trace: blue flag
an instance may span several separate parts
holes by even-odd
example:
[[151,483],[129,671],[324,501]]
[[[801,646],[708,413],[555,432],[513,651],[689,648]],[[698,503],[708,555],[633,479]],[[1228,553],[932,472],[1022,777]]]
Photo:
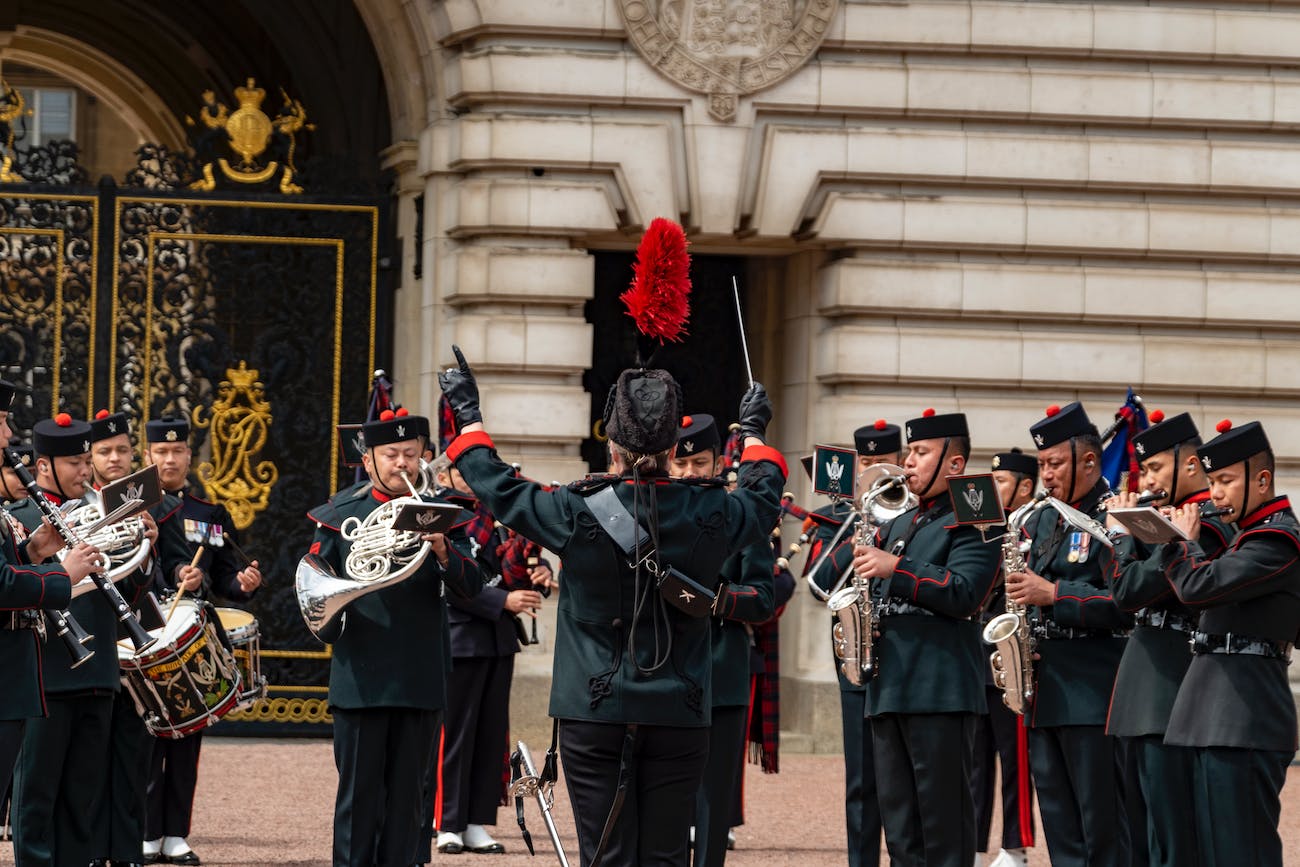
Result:
[[1104,443],[1107,436],[1103,435],[1102,473],[1112,490],[1118,491],[1122,475],[1128,473],[1126,491],[1137,491],[1139,476],[1138,462],[1133,449],[1132,436],[1148,428],[1149,424],[1145,408],[1140,399],[1129,386],[1125,402],[1115,413],[1115,421],[1105,433],[1113,436],[1108,445]]

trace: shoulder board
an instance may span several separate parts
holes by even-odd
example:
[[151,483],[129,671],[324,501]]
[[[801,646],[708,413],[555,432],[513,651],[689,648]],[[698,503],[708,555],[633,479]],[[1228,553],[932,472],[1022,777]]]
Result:
[[216,504],[186,490],[185,495],[185,499],[207,506],[212,506]]
[[570,483],[566,487],[570,490],[582,496],[590,495],[617,482],[620,477],[610,474],[594,474]]
[[682,484],[695,487],[712,488],[720,488],[725,487],[727,483],[726,479],[718,477],[711,477],[709,478],[698,478],[676,479],[671,480],[675,484]]
[[330,502],[335,503],[349,502],[360,497],[368,495],[372,487],[372,483],[367,479],[342,489],[338,491],[330,497]]
[[181,511],[183,503],[179,498],[165,494],[161,500],[147,510],[157,523],[162,523],[167,521]]
[[307,518],[317,524],[325,526],[336,531],[340,529],[342,518],[337,511],[332,500],[307,511]]

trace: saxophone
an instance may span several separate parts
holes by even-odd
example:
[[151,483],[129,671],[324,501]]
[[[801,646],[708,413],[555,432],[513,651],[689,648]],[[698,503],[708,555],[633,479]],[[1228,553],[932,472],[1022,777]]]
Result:
[[[840,670],[852,685],[859,686],[875,675],[877,668],[874,652],[874,633],[878,616],[874,610],[869,589],[869,580],[858,576],[850,565],[840,584],[851,575],[850,583],[832,593],[826,604],[837,619],[833,627],[833,650],[840,663]],[[853,532],[852,543],[854,547],[872,546],[877,528],[916,506],[918,499],[907,487],[905,473],[900,467],[879,463],[865,470],[861,482],[866,489],[853,508],[859,520]]]
[[[982,637],[984,642],[996,648],[989,658],[995,685],[1003,691],[1003,703],[1016,714],[1023,715],[1034,695],[1033,656],[1036,642],[1031,634],[1026,606],[1015,603],[1007,593],[1006,598],[1006,612],[992,619],[983,630]],[[1022,529],[1032,514],[1047,503],[1047,494],[1042,492],[1029,502],[1021,506],[1008,518],[1002,542],[1004,585],[1007,575],[1026,569],[1025,555],[1031,540],[1022,537]]]

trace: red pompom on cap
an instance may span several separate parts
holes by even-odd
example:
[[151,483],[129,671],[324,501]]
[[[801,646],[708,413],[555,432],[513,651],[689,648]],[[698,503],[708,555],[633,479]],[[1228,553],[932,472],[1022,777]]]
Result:
[[101,420],[107,418],[110,414],[107,409],[101,409],[96,413],[95,418],[97,420]]
[[1158,424],[1164,421],[1165,415],[1162,410],[1157,409],[1150,414],[1149,418],[1150,424]]
[[1232,423],[1230,419],[1222,419],[1216,426],[1216,431],[1221,434],[1225,433],[1232,429]]
[[394,412],[394,417],[400,418],[408,416],[409,414],[408,410],[404,407],[400,407]]
[[61,427],[70,427],[72,423],[72,418],[69,413],[64,412],[56,415],[55,420],[56,424]]
[[1060,413],[1062,407],[1054,404],[1046,408],[1046,416],[1050,418],[1055,416]]
[[922,412],[922,417],[927,418],[933,417],[936,415],[936,411],[932,408],[927,408]]
[[386,409],[381,412],[379,418],[380,421],[383,422],[391,421],[395,417],[395,413],[391,410]]
[[693,422],[693,418],[688,415],[682,417],[681,423],[681,427],[684,429],[690,427]]
[[886,429],[887,425],[886,420],[882,419],[877,419],[874,423],[874,429],[882,431]]

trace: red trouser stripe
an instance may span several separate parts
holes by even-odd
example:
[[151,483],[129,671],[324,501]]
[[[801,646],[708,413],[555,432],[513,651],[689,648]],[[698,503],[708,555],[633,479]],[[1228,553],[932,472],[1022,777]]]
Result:
[[1034,843],[1032,810],[1030,798],[1030,773],[1027,729],[1023,724],[1023,720],[1018,719],[1016,728],[1017,734],[1017,780],[1020,830],[1021,848],[1033,847]]

